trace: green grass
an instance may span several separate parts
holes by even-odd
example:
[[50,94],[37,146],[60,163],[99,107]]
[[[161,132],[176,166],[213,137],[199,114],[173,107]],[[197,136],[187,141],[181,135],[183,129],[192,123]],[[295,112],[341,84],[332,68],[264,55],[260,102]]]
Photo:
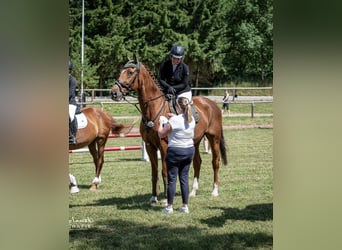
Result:
[[[254,103],[254,113],[265,114],[272,114],[273,112],[273,103]],[[231,113],[246,113],[251,114],[251,104],[237,104],[231,103],[230,105],[230,109]],[[222,105],[219,106],[222,107]]]
[[[273,174],[273,155],[272,151],[273,129],[225,129],[224,133],[228,147],[229,167],[221,166],[219,175],[220,181],[219,196],[215,198],[211,197],[213,174],[211,166],[211,155],[202,153],[205,148],[201,147],[203,163],[199,183],[199,189],[196,197],[190,199],[189,204],[190,214],[181,214],[176,211],[171,215],[161,214],[162,204],[158,203],[153,205],[148,203],[151,196],[151,172],[149,162],[141,161],[142,156],[141,151],[128,151],[106,152],[104,165],[102,173],[102,184],[97,192],[87,191],[94,176],[94,166],[89,153],[70,154],[70,172],[76,176],[81,191],[77,194],[69,196],[70,249],[272,249],[273,241],[273,192],[272,188]],[[225,117],[223,122],[226,126],[232,123],[241,124],[250,124],[256,122],[272,124],[273,118],[267,117],[259,121],[255,118],[241,117]],[[127,145],[141,145],[141,138],[109,139],[108,145],[114,146]],[[181,198],[178,181],[174,205],[177,209],[181,204]],[[189,176],[193,176],[192,168]],[[193,182],[190,178],[190,188]]]

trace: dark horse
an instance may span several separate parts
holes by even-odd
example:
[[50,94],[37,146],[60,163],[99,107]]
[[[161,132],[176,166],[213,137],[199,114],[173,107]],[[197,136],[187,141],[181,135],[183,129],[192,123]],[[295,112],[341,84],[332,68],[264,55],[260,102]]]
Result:
[[[76,137],[77,143],[76,145],[69,145],[69,150],[72,150],[82,148],[88,146],[90,153],[92,156],[95,166],[95,177],[92,183],[90,190],[96,190],[101,182],[100,174],[104,161],[104,151],[107,140],[110,133],[118,134],[129,128],[122,124],[116,122],[116,121],[112,116],[98,108],[92,107],[86,107],[81,110],[85,117],[83,120],[87,120],[87,125],[83,128],[78,128]],[[79,126],[82,124],[78,124]]]
[[[151,202],[157,202],[157,195],[159,194],[158,171],[158,161],[157,150],[160,150],[162,162],[162,174],[164,186],[164,196],[167,197],[167,172],[165,160],[167,147],[167,141],[164,139],[160,139],[157,132],[159,117],[171,112],[168,101],[156,80],[150,71],[142,63],[135,60],[136,61],[129,61],[124,67],[117,82],[112,88],[112,99],[116,101],[120,100],[134,90],[137,94],[142,117],[140,125],[140,132],[145,143],[147,152],[150,160],[152,171],[152,195]],[[215,102],[207,98],[197,96],[193,98],[193,102],[197,109],[200,118],[195,128],[195,135],[194,139],[195,149],[195,153],[193,161],[194,173],[194,180],[190,196],[195,196],[198,188],[198,183],[202,161],[199,151],[199,146],[203,137],[206,136],[212,149],[212,165],[214,173],[214,182],[212,196],[218,196],[218,186],[219,184],[218,175],[220,163],[220,152],[224,165],[228,165],[226,149],[223,133],[221,110]]]

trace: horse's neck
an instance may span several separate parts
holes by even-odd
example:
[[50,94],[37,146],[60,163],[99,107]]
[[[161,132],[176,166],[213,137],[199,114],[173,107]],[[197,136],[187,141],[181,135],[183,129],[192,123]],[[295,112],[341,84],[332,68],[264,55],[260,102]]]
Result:
[[143,112],[146,113],[148,112],[150,115],[154,115],[160,111],[162,109],[163,105],[165,105],[164,110],[166,107],[167,103],[164,104],[165,100],[163,92],[161,90],[155,81],[146,70],[143,75],[143,79],[141,79],[141,83],[140,88],[138,91],[140,107]]

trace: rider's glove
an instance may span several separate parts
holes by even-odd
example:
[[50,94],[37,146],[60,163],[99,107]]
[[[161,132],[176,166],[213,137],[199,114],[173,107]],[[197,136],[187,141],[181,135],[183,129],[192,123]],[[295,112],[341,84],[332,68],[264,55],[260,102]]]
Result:
[[174,95],[176,94],[176,91],[171,85],[168,89],[168,93]]

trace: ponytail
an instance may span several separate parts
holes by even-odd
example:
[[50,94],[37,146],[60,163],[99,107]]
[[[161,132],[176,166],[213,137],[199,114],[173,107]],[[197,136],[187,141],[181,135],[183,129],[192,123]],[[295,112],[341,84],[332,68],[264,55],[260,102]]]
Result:
[[192,122],[193,119],[192,114],[192,109],[190,103],[188,99],[184,97],[181,97],[177,99],[177,102],[182,111],[185,116],[186,120],[188,123]]

